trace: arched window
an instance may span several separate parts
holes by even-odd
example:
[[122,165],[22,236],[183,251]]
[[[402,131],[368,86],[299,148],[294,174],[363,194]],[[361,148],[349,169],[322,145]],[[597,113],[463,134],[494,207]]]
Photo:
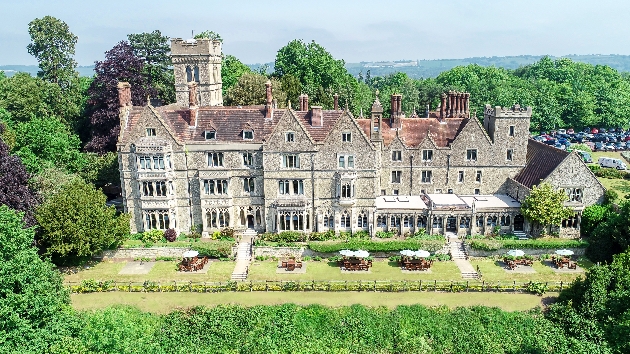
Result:
[[379,215],[377,218],[377,227],[383,228],[386,227],[386,221],[385,223],[386,218],[382,216]]
[[365,212],[361,212],[363,213],[360,213],[357,219],[357,227],[360,228],[366,229],[369,227],[368,222],[368,218],[366,213]]
[[341,216],[341,228],[349,228],[351,227],[350,216],[347,210],[343,212]]
[[194,77],[194,81],[198,83],[200,82],[199,77],[199,70],[198,66],[195,66],[193,70]]
[[392,215],[390,219],[390,227],[400,227],[400,216],[398,216]]
[[409,222],[409,218],[408,216],[404,216],[403,221],[403,227],[408,227],[410,226]]
[[427,220],[426,216],[417,216],[417,225],[416,223],[417,228],[426,228]]
[[443,226],[442,217],[434,216],[433,218],[433,222],[432,226],[433,228],[437,228],[439,229],[443,228]]
[[460,217],[460,228],[469,228],[470,226],[470,217]]
[[192,82],[193,78],[193,71],[191,67],[189,66],[187,66],[186,69],[186,74],[187,82]]
[[509,215],[505,215],[501,216],[501,226],[509,226],[511,221]]

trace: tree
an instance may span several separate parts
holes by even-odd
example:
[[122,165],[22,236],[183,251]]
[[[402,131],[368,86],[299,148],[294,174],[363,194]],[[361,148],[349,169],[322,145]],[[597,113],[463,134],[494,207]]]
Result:
[[538,186],[534,186],[529,194],[525,199],[521,207],[521,212],[524,217],[536,224],[543,227],[549,227],[549,233],[551,233],[551,226],[557,226],[565,219],[574,215],[574,211],[570,208],[564,206],[564,202],[568,199],[567,195],[563,189],[556,190],[548,183],[543,183]]
[[250,73],[251,69],[235,57],[231,55],[225,55],[222,62],[221,70],[221,74],[223,91],[226,92],[236,84],[241,76],[246,73]]
[[307,44],[300,40],[293,40],[279,50],[276,56],[274,76],[281,78],[287,75],[291,75],[298,79],[301,85],[302,93],[309,94],[309,102],[315,105],[319,104],[330,110],[333,105],[333,95],[337,92],[340,96],[340,102],[342,106],[347,103],[350,109],[361,107],[357,102],[363,102],[365,96],[356,94],[361,91],[357,80],[345,69],[343,60],[337,60],[319,44],[312,42]]
[[213,31],[206,30],[194,36],[194,39],[205,39],[216,40],[222,42],[223,40],[219,34]]
[[71,313],[69,307],[70,299],[68,290],[63,286],[61,274],[47,261],[40,259],[36,249],[33,245],[34,229],[25,227],[21,214],[4,205],[0,205],[0,332],[2,336],[0,343],[0,352],[49,352],[50,348],[60,342],[70,339],[67,325],[72,322]]
[[155,94],[155,90],[149,85],[143,73],[144,67],[144,61],[135,55],[129,43],[122,41],[105,53],[106,59],[95,64],[96,77],[88,90],[89,97],[88,108],[90,119],[90,140],[86,146],[86,150],[102,154],[110,151],[114,152],[120,127],[119,118],[119,105],[117,85],[121,80],[131,84],[132,101],[134,105],[145,105],[148,96]]
[[[31,177],[22,163],[19,157],[9,154],[9,147],[0,139],[0,205],[6,205],[12,209],[24,213],[24,221],[26,225],[31,226],[35,225],[34,212],[39,203],[37,196],[34,190],[28,186],[28,182]],[[0,121],[0,135],[4,130],[4,125]]]
[[12,126],[16,139],[13,151],[17,156],[19,156],[29,172],[35,174],[46,168],[56,167],[64,169],[71,173],[80,171],[86,163],[85,158],[80,152],[81,142],[79,138],[74,134],[57,118],[53,117],[43,118],[35,117],[27,122],[18,122]]
[[[269,80],[265,76],[255,73],[244,73],[239,79],[237,84],[228,91],[225,100],[226,105],[231,106],[244,106],[266,104],[266,88],[265,83]],[[286,95],[282,89],[281,83],[277,80],[272,78],[271,81],[274,99],[277,99],[280,106],[284,106],[284,102],[286,102]]]
[[144,73],[150,86],[156,89],[158,97],[164,104],[169,104],[175,102],[174,79],[174,75],[171,67],[169,36],[163,36],[158,29],[150,33],[146,33],[132,34],[128,35],[129,43],[133,49],[135,55],[144,61]]
[[116,215],[115,207],[105,207],[106,197],[102,192],[80,179],[74,179],[57,193],[53,195],[37,209],[36,217],[40,227],[41,238],[39,242],[44,254],[52,257],[53,262],[60,264],[70,264],[93,256],[106,249],[119,246],[129,234],[130,227],[129,222],[130,218],[129,214]]
[[40,71],[37,76],[49,82],[57,84],[63,89],[68,88],[73,80],[78,76],[75,70],[77,64],[73,58],[78,37],[71,33],[67,24],[60,20],[50,16],[46,16],[42,18],[33,20],[29,24],[29,33],[31,38],[31,42],[27,47],[28,51],[31,55],[35,56],[39,63]]

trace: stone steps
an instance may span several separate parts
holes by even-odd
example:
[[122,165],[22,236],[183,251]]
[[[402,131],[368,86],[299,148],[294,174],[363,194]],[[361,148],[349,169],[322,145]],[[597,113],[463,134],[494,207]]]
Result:
[[478,279],[479,277],[478,273],[476,272],[462,272],[462,278],[465,279]]
[[246,280],[248,275],[249,264],[250,264],[252,257],[251,249],[253,238],[251,235],[243,235],[237,247],[236,254],[236,264],[231,277],[232,280]]
[[520,231],[514,231],[513,234],[520,240],[527,240],[529,239],[528,235],[524,232]]

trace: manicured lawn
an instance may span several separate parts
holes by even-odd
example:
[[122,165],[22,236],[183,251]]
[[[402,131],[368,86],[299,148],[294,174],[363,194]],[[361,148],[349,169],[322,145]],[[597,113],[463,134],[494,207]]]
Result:
[[209,268],[207,274],[194,274],[179,272],[177,269],[177,261],[158,261],[148,274],[130,275],[122,275],[118,274],[127,262],[117,262],[105,261],[96,264],[88,269],[84,269],[75,274],[65,275],[65,282],[79,282],[84,279],[105,280],[114,280],[122,282],[142,282],[146,280],[163,282],[176,281],[212,282],[225,281],[229,280],[235,264],[234,262],[222,261],[210,262],[205,266]]
[[[534,261],[533,268],[537,273],[509,273],[504,270],[501,263],[488,259],[473,259],[469,262],[476,268],[478,265],[482,275],[482,280],[488,281],[525,282],[531,281],[546,282],[571,282],[577,277],[585,273],[555,273],[553,269],[540,261]],[[587,260],[582,261],[578,261],[578,265],[583,268],[588,269],[594,264]]]
[[[176,308],[202,305],[209,306],[215,306],[221,304],[238,304],[247,306],[292,303],[303,305],[315,303],[333,307],[360,304],[371,306],[384,306],[391,308],[401,305],[421,304],[427,306],[443,306],[454,307],[479,305],[497,307],[507,311],[524,311],[540,306],[543,298],[539,296],[527,294],[493,293],[489,292],[481,293],[451,293],[417,292],[392,293],[356,292],[337,293],[323,292],[261,292],[249,293],[235,292],[213,293],[140,293],[108,292],[109,293],[73,294],[71,298],[73,307],[78,310],[88,310],[102,308],[117,304],[124,304],[136,306],[142,310],[157,313],[167,313]],[[555,297],[556,293],[549,293],[544,297]]]
[[601,178],[597,178],[607,190],[614,190],[618,193],[621,198],[626,194],[630,194],[630,181],[623,179],[615,179]]
[[369,273],[359,271],[342,274],[340,268],[333,262],[324,261],[319,262],[311,261],[307,262],[307,270],[305,274],[276,274],[277,262],[269,261],[262,261],[253,262],[250,269],[248,280],[298,280],[302,281],[311,280],[318,280],[323,281],[330,280],[334,281],[343,280],[385,280],[461,280],[461,275],[456,265],[452,262],[435,262],[431,268],[431,273],[422,272],[408,273],[403,273],[395,263],[391,263],[386,260],[375,260]]

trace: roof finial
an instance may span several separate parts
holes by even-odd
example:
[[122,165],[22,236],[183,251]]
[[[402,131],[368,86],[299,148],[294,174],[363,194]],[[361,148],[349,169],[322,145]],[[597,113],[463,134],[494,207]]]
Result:
[[360,111],[360,116],[358,117],[363,118],[363,111],[361,106]]
[[288,109],[289,109],[293,108],[291,106],[291,102],[292,101],[288,100]]

